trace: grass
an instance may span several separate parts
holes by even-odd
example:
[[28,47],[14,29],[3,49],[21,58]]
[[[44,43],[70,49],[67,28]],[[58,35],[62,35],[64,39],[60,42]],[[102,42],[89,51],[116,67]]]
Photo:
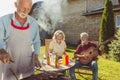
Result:
[[[99,57],[98,64],[98,75],[99,79],[97,80],[120,80],[120,63],[118,62],[108,60],[102,57]],[[92,76],[86,75],[80,76],[76,74],[76,77],[81,80],[92,80]],[[73,56],[73,54],[75,51],[75,49],[71,47],[68,47],[67,49],[67,53],[69,56],[71,60]],[[43,58],[43,54],[45,53],[45,48],[43,45],[40,50],[41,50],[41,52],[39,56],[41,58]],[[37,74],[41,72],[36,72]]]
[[119,76],[120,78],[120,66],[119,68],[120,64],[119,62],[118,62],[107,60],[103,58],[100,58],[98,62],[99,70],[99,76],[100,80],[120,80]]

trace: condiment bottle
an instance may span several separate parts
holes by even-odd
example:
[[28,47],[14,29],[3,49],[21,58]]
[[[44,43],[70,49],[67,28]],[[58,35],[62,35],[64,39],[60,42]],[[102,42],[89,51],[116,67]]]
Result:
[[59,62],[58,55],[56,55],[55,62],[55,67],[58,68],[59,66]]
[[66,54],[65,53],[62,57],[62,62],[64,65],[68,65],[69,63],[69,56]]
[[62,64],[66,65],[65,64],[65,55],[63,55],[62,58]]
[[65,62],[66,60],[65,64],[68,65],[69,63],[69,57],[66,53],[65,58]]
[[47,59],[47,64],[50,65],[50,56],[48,54]]

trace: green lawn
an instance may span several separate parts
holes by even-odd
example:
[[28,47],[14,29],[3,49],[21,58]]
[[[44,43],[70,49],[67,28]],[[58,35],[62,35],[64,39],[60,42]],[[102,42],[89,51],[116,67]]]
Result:
[[[118,62],[108,60],[103,58],[104,57],[99,57],[98,64],[99,71],[98,74],[99,79],[97,80],[120,80],[120,63]],[[80,76],[76,74],[76,77],[81,80],[92,80],[92,77],[88,75],[86,76],[87,75]],[[74,51],[75,53],[75,49],[69,47],[68,49],[67,47],[67,54],[69,54],[70,58],[70,60],[73,56]],[[44,53],[45,53],[45,49],[44,46],[42,47],[41,48],[40,58],[42,58]],[[36,73],[38,73],[37,71]]]

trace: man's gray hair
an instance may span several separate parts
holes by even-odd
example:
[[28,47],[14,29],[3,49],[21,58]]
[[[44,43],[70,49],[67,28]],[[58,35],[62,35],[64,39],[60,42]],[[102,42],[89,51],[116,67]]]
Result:
[[88,37],[89,36],[88,33],[84,32],[83,31],[80,35],[80,37],[84,36],[85,35]]

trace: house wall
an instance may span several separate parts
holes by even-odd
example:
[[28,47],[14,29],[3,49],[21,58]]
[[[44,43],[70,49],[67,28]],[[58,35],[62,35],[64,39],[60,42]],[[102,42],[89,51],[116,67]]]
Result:
[[[70,1],[72,2],[68,3],[68,7],[64,10],[64,25],[63,27],[59,27],[56,29],[60,29],[64,31],[66,36],[66,42],[70,44],[78,44],[78,43],[80,39],[79,35],[80,35],[81,32],[87,32],[89,35],[89,39],[92,40],[98,41],[99,35],[99,31],[100,23],[102,15],[103,14],[97,14],[85,16],[82,16],[82,13],[86,11],[85,4],[86,3],[85,0],[76,0],[74,1]],[[89,4],[89,8],[86,9],[90,10],[95,9],[97,7],[101,7],[103,4],[102,0],[88,0]],[[116,11],[115,16],[120,14],[120,12],[117,12]],[[95,4],[95,6],[92,5]]]

